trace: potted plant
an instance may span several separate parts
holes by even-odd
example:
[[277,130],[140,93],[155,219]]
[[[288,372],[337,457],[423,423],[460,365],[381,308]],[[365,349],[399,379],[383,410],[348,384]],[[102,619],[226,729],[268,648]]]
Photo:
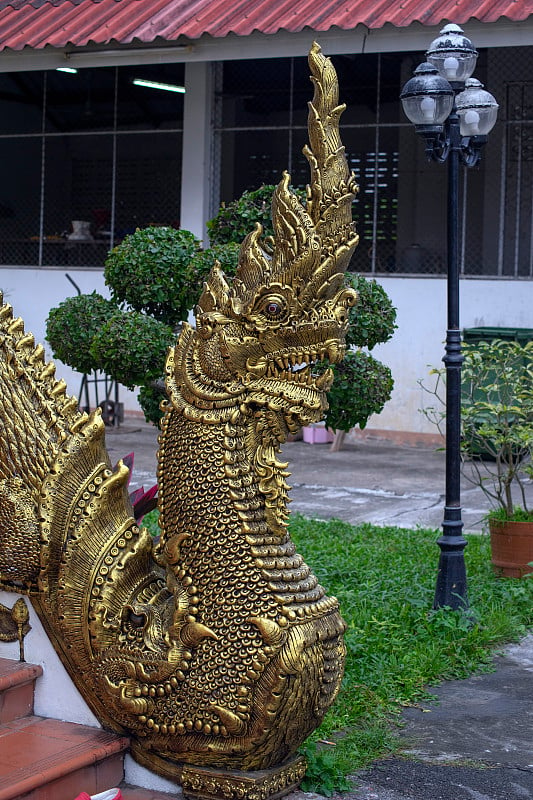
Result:
[[[492,340],[464,345],[464,362],[462,372],[462,437],[463,475],[466,480],[482,489],[491,504],[488,519],[494,569],[504,576],[521,577],[533,570],[533,506],[529,505],[526,494],[526,485],[533,477],[533,467],[531,463],[531,449],[533,442],[533,342],[524,343],[496,338]],[[441,408],[428,407],[422,412],[439,426],[444,414]],[[444,369],[431,371],[437,375],[437,386],[430,392],[440,398],[439,383],[444,380]]]

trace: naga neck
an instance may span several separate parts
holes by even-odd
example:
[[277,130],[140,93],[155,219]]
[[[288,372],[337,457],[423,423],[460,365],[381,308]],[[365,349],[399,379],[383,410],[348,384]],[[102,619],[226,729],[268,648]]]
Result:
[[[243,404],[235,409],[229,419],[214,419],[216,413],[214,409],[207,410],[212,424],[205,425],[205,419],[197,419],[198,409],[194,409],[192,415],[188,405],[180,409],[170,408],[163,419],[158,463],[166,465],[158,476],[162,498],[172,497],[172,508],[168,510],[166,501],[160,507],[163,542],[175,535],[184,533],[184,527],[197,531],[216,523],[221,508],[226,508],[226,526],[232,529],[239,528],[244,535],[268,535],[283,541],[286,534],[288,511],[287,463],[278,460],[280,445],[284,440],[283,427],[276,413],[267,409],[252,410]],[[180,489],[178,498],[174,491],[178,484]]]

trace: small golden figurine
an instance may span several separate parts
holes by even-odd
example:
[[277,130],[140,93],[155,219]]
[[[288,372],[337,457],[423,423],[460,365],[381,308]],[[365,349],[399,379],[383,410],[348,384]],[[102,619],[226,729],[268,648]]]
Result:
[[181,783],[187,796],[263,799],[281,797],[299,784],[306,766],[296,749],[319,724],[339,689],[344,661],[343,624],[335,598],[328,598],[287,534],[288,471],[277,455],[288,434],[322,417],[332,370],[317,378],[312,365],[323,358],[335,363],[342,358],[349,309],[356,294],[343,286],[344,273],[357,240],[350,207],[358,186],[349,171],[339,136],[338,86],[335,71],[316,43],[308,56],[315,94],[309,106],[309,147],[304,148],[312,173],[305,207],[291,191],[286,173],[274,192],[273,204],[274,241],[262,241],[259,225],[243,242],[236,276],[230,285],[215,265],[198,304],[195,328],[185,325],[166,365],[168,398],[160,438],[158,470],[161,536],[158,545],[136,525],[127,491],[128,468],[121,463],[113,472],[104,444],[104,426],[98,411],[88,416],[54,376],[54,369],[7,304],[0,308],[0,575],[2,588],[28,594],[55,647],[81,693],[106,728],[131,735],[134,758],[155,771]]
[[0,603],[0,641],[10,642],[19,640],[19,661],[25,662],[24,649],[24,638],[31,629],[29,622],[29,611],[23,598],[19,598],[10,609]]

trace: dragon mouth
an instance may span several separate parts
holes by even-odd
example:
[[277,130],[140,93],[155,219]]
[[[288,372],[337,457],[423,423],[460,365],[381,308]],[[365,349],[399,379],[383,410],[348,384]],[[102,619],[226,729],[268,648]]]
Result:
[[247,369],[256,378],[279,380],[314,388],[320,391],[327,391],[331,384],[333,375],[331,369],[325,367],[317,372],[316,365],[322,362],[336,363],[342,359],[346,348],[334,339],[320,346],[307,349],[297,349],[289,348],[265,355],[254,361],[248,360],[246,365]]

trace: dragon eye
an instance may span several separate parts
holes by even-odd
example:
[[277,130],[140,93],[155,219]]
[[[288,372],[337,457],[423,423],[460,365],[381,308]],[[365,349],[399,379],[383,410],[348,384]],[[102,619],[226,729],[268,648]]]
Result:
[[283,287],[274,286],[267,290],[262,290],[257,296],[251,313],[251,317],[258,326],[278,326],[282,324],[290,312],[290,302],[282,291]]
[[282,311],[282,306],[278,302],[274,301],[270,301],[266,306],[266,313],[270,316],[278,316]]

